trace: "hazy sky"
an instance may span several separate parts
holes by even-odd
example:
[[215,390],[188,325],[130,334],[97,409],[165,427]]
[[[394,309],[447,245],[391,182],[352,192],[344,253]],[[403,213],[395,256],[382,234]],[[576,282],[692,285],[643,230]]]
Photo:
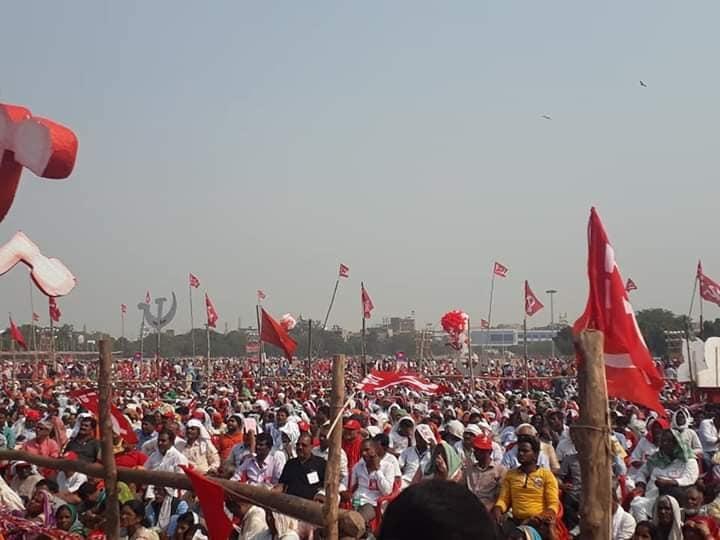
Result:
[[[497,283],[494,322],[520,322],[522,315],[522,281],[528,279],[537,292],[557,288],[556,309],[574,320],[586,300],[586,224],[590,206],[597,205],[615,247],[621,272],[635,280],[634,307],[662,306],[687,312],[697,257],[702,257],[706,271],[720,280],[720,253],[716,247],[719,198],[718,166],[720,5],[717,1],[547,2],[421,2],[319,2],[47,1],[17,0],[2,7],[0,101],[23,105],[74,128],[81,142],[77,166],[70,180],[55,183],[24,174],[13,210],[0,226],[0,242],[21,228],[49,254],[60,257],[78,277],[78,287],[59,302],[66,322],[120,334],[120,303],[128,303],[127,334],[136,336],[140,318],[136,306],[149,288],[154,295],[178,294],[180,305],[174,328],[189,329],[187,274],[195,272],[216,303],[221,327],[254,321],[255,289],[265,289],[269,311],[323,318],[340,261],[351,266],[351,279],[342,282],[331,322],[357,329],[360,323],[359,280],[364,280],[376,305],[373,319],[416,312],[420,323],[437,321],[446,310],[459,307],[476,320],[487,315],[490,271],[494,259],[508,265],[511,275]],[[0,304],[22,322],[30,317],[27,271],[17,268],[0,279]],[[47,303],[35,293],[35,309],[47,320]],[[195,322],[204,318],[200,293],[195,295]],[[531,323],[547,323],[550,310],[544,310]],[[720,316],[718,308],[706,306],[706,316]]]

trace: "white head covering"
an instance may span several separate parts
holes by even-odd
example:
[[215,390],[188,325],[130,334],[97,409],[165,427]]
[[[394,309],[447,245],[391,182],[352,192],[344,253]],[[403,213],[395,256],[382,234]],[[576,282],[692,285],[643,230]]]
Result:
[[199,429],[200,433],[199,440],[203,441],[210,442],[211,440],[209,433],[203,423],[199,420],[193,418],[188,421],[186,427],[189,428],[194,427]]

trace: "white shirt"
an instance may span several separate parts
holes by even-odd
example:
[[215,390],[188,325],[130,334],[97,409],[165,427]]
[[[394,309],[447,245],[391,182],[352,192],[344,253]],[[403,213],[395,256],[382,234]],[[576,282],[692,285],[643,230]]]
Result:
[[260,485],[273,486],[277,485],[283,469],[287,460],[284,452],[280,451],[271,451],[262,463],[259,463],[256,456],[246,459],[236,471],[231,479],[237,481],[245,481],[251,485]]
[[[346,453],[341,447],[340,449],[340,477],[339,482],[340,486],[339,491],[346,491],[348,488],[348,477],[349,479],[348,461]],[[327,461],[329,456],[329,448],[323,451],[321,448],[317,447],[312,450],[312,454]]]
[[613,515],[612,520],[612,540],[632,540],[636,526],[635,520],[630,513],[624,511],[624,509],[619,504],[617,510]]
[[239,537],[243,540],[260,540],[268,537],[268,528],[265,516],[265,512],[262,508],[252,505],[244,516],[240,525]]
[[705,419],[700,422],[698,430],[698,434],[704,453],[715,453],[718,449],[718,431],[712,418]]
[[59,471],[59,472],[56,478],[59,492],[66,492],[75,493],[83,483],[89,480],[87,476],[78,472],[73,473],[68,477],[64,471]]
[[[174,447],[170,447],[163,456],[158,449],[152,453],[144,465],[144,469],[155,471],[161,471],[177,473],[183,473],[182,469],[180,469],[180,465],[188,465],[188,460],[183,454]],[[181,491],[171,488],[165,488],[168,493],[174,497],[178,496]],[[154,495],[154,491],[153,486],[149,486],[146,496]]]
[[376,505],[378,500],[381,496],[388,495],[392,492],[393,482],[393,478],[386,475],[381,462],[379,470],[369,473],[364,459],[360,459],[353,469],[351,479],[351,485],[357,487],[353,495],[359,497],[361,505],[366,504]]
[[692,485],[697,481],[699,474],[699,467],[696,459],[692,458],[685,462],[677,458],[666,467],[653,467],[650,472],[647,462],[640,470],[640,476],[636,481],[646,481],[645,498],[652,500],[657,498],[659,494],[659,489],[654,482],[658,478],[665,478],[675,480],[679,487],[686,487]]
[[428,447],[421,456],[416,447],[409,447],[402,452],[399,458],[399,463],[402,473],[402,487],[403,489],[411,484],[419,469],[421,475],[430,462],[432,451]]
[[392,479],[399,478],[402,476],[401,468],[397,457],[387,452],[380,462],[380,469],[385,473],[387,477]]

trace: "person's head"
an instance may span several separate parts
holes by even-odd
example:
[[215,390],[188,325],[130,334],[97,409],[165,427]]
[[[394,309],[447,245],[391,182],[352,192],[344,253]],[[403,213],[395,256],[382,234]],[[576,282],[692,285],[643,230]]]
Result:
[[57,494],[59,490],[59,487],[56,481],[52,479],[48,479],[44,478],[35,484],[35,490],[44,490],[52,494]]
[[175,443],[175,433],[167,429],[163,429],[158,435],[157,440],[157,446],[160,453],[164,455]]
[[43,441],[48,438],[51,431],[51,425],[46,421],[39,421],[35,426],[36,438],[39,442]]
[[176,532],[179,538],[185,538],[188,531],[195,525],[196,521],[196,516],[192,511],[188,511],[178,517],[177,521]]
[[284,426],[287,422],[289,416],[288,411],[286,408],[282,407],[277,411],[276,416],[276,422],[278,426]]
[[402,418],[398,424],[397,432],[402,436],[407,437],[412,436],[415,425],[414,421],[410,418]]
[[95,434],[97,423],[95,419],[91,417],[84,417],[80,422],[78,433],[78,437],[82,439],[86,439],[93,438]]
[[656,420],[651,423],[650,429],[650,433],[652,440],[657,445],[661,439],[663,430],[664,430],[662,425],[660,421]]
[[100,493],[97,482],[88,481],[81,484],[76,493],[80,499],[84,502],[95,502],[98,500]]
[[659,449],[665,456],[669,457],[673,457],[675,453],[678,446],[678,443],[672,431],[669,429],[661,432],[660,438],[658,444]]
[[631,540],[659,540],[659,534],[656,525],[650,521],[641,521],[636,524],[635,532]]
[[691,515],[696,515],[702,506],[704,502],[704,494],[697,486],[693,485],[694,486],[689,487],[686,493],[686,503],[684,508],[686,516]]
[[255,447],[256,454],[259,459],[264,460],[269,453],[273,445],[273,440],[271,435],[267,433],[262,433],[256,436],[256,449]]
[[363,440],[361,447],[361,453],[362,457],[366,464],[370,465],[379,457],[377,451],[378,446],[372,439]]
[[351,419],[346,421],[343,425],[343,440],[347,442],[352,442],[357,438],[361,428],[361,424],[357,420]]
[[141,430],[144,435],[148,436],[152,434],[155,430],[156,422],[155,417],[148,415],[143,417],[141,424]]
[[483,504],[466,488],[461,484],[440,480],[430,480],[407,487],[386,509],[377,540],[414,540],[420,538],[441,538],[445,540],[463,540],[469,538],[480,540],[496,540],[497,534],[495,526]]
[[315,417],[317,423],[321,426],[329,420],[330,416],[330,409],[328,405],[323,405],[318,408]]
[[329,431],[329,426],[324,425],[319,428],[318,433],[318,437],[319,445],[320,449],[324,451],[324,450],[328,449],[329,445],[329,441],[328,437]]
[[547,421],[548,425],[552,431],[559,433],[563,430],[563,416],[561,411],[552,411],[547,414]]
[[702,540],[717,539],[719,535],[719,530],[716,520],[710,516],[694,516],[687,519],[682,529],[683,533],[683,540]]
[[493,449],[492,440],[487,434],[480,434],[473,439],[472,444],[473,452],[478,464],[481,466],[488,466],[490,463]]
[[197,440],[200,436],[200,427],[193,425],[188,425],[186,428],[186,438],[188,443],[191,443]]
[[299,438],[296,447],[298,457],[302,462],[306,461],[312,457],[312,436],[308,433],[302,433]]
[[537,438],[529,435],[518,435],[517,442],[517,459],[521,466],[526,465],[536,464],[540,451],[540,443]]
[[238,416],[233,415],[229,417],[226,423],[227,428],[227,432],[231,434],[235,433],[241,429],[241,422]]
[[415,430],[415,439],[416,447],[420,452],[424,452],[431,445],[434,440],[434,435],[432,429],[429,425],[425,424],[419,424]]
[[128,501],[121,506],[120,517],[121,526],[129,530],[134,530],[139,527],[144,525],[145,519],[145,507],[142,501],[133,499],[133,500]]
[[16,465],[15,469],[16,475],[22,480],[27,479],[31,475],[32,471],[32,464],[25,462],[21,462]]
[[376,445],[376,449],[378,456],[382,459],[385,455],[389,448],[389,436],[384,433],[379,433],[372,438]]
[[658,497],[656,504],[656,521],[659,526],[664,527],[671,527],[675,518],[673,509],[673,505],[671,501],[671,497],[666,495]]
[[66,532],[69,531],[72,526],[77,519],[77,515],[75,511],[71,506],[67,505],[62,505],[56,510],[55,514],[56,524],[59,529]]

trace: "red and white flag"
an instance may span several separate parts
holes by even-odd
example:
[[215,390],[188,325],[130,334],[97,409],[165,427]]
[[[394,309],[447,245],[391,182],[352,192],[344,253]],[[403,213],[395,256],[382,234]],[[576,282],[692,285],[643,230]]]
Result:
[[189,276],[189,286],[194,288],[198,288],[200,285],[199,277],[198,279],[194,274],[190,273]]
[[490,325],[488,321],[484,319],[481,319],[480,324],[480,328],[483,329],[489,329],[490,327]]
[[125,304],[121,304],[121,311],[122,315],[125,315],[127,312],[127,305]]
[[508,267],[507,267],[502,264],[498,262],[494,262],[493,274],[495,275],[503,278],[507,277],[507,275],[509,271]]
[[341,278],[349,278],[349,267],[344,264],[341,263],[339,267],[339,271],[338,276]]
[[525,282],[524,296],[525,294],[525,312],[528,316],[532,316],[543,308],[544,306],[536,296],[530,288],[527,279]]
[[257,295],[258,301],[264,300],[266,297],[266,295],[263,290],[257,290]]
[[261,330],[260,341],[275,345],[283,350],[288,360],[292,361],[293,355],[297,347],[297,342],[290,336],[285,328],[271,317],[264,309],[261,309]]
[[374,309],[374,305],[369,295],[369,294],[365,288],[363,283],[361,283],[361,299],[363,314],[364,319],[370,319],[372,310]]
[[38,322],[40,320],[40,316],[37,313],[33,312],[32,314],[32,318],[33,322]]
[[637,290],[637,287],[634,281],[630,278],[628,278],[626,283],[625,290],[628,292],[632,291]]
[[656,367],[640,331],[615,259],[615,255],[597,211],[592,207],[588,227],[588,264],[589,294],[585,311],[573,326],[574,333],[578,334],[585,329],[594,329],[604,332],[604,356],[608,396],[638,403],[658,412],[662,416],[667,415],[658,398],[664,384],[663,377]]
[[209,327],[215,328],[218,319],[218,315],[213,303],[206,292],[205,298],[207,317],[207,323]]
[[697,278],[699,282],[700,295],[702,299],[720,306],[720,284],[719,284],[704,274],[700,260],[697,267]]
[[49,316],[53,322],[59,322],[62,314],[56,301],[55,297],[49,297]]
[[[128,419],[119,408],[111,403],[111,419],[113,432],[120,436],[126,443],[134,445],[137,444],[138,440],[137,436]],[[93,390],[80,390],[69,393],[75,399],[86,409],[95,415],[99,420],[99,397],[97,392]]]
[[146,293],[145,300],[145,304],[150,305],[151,301],[151,298],[149,290]]
[[403,372],[396,372],[372,370],[358,385],[357,389],[367,393],[381,391],[398,386],[406,386],[411,388],[416,391],[428,394],[437,394],[441,388],[418,374]]
[[9,322],[10,320],[10,333],[12,340],[25,350],[29,349],[28,348],[23,335],[19,328],[18,328],[10,316]]

